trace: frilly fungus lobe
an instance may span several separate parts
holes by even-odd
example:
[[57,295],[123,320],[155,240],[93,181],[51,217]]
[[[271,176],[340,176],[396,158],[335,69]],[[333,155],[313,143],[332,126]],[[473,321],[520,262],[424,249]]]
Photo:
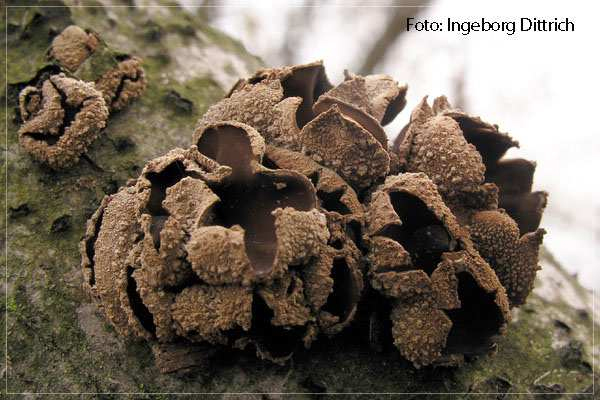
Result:
[[96,33],[87,31],[72,24],[54,38],[47,57],[55,63],[42,69],[38,73],[19,94],[19,117],[23,123],[19,131],[20,142],[24,149],[36,159],[56,170],[74,165],[105,126],[109,112],[121,110],[144,91],[146,87],[146,80],[140,59],[126,55],[120,55],[109,49]]
[[401,160],[405,161],[405,169],[410,172],[425,172],[437,186],[441,193],[450,196],[460,192],[470,192],[474,191],[483,183],[485,170],[481,157],[474,145],[467,142],[457,122],[448,116],[434,113],[436,103],[433,110],[424,99],[411,114],[411,120],[400,148]]
[[538,253],[545,231],[538,228],[548,195],[544,192],[531,192],[535,163],[521,159],[501,159],[508,149],[519,144],[508,135],[500,132],[497,127],[451,107],[445,97],[436,98],[431,108],[424,98],[412,113],[410,122],[397,139],[395,146],[399,153],[401,163],[407,171],[424,172],[435,182],[445,201],[455,214],[461,225],[471,227],[475,247],[496,271],[509,296],[512,305],[522,305],[532,288],[538,266]]
[[81,79],[95,81],[97,90],[103,93],[107,105],[111,111],[117,111],[122,109],[142,94],[147,85],[144,71],[141,65],[141,59],[118,53],[108,47],[101,39],[99,35],[93,32],[88,32],[77,26],[71,25],[54,38],[49,54],[50,58],[68,71]]
[[493,268],[508,292],[511,305],[524,305],[527,295],[532,291],[536,272],[539,268],[538,263],[538,253],[545,231],[541,229],[521,235],[518,227],[514,220],[503,210],[487,210],[474,213],[471,219],[469,228],[474,242],[482,257],[486,259]]
[[99,38],[94,32],[87,32],[78,26],[72,25],[66,28],[58,35],[54,38],[50,49],[49,56],[63,66],[70,72],[75,72],[79,67],[96,49],[99,44]]
[[[210,125],[197,132],[196,145],[187,150],[177,149],[148,163],[137,180],[104,201],[99,212],[91,220],[81,249],[89,288],[105,309],[108,317],[121,333],[130,334],[160,343],[203,342],[241,348],[254,344],[260,356],[279,362],[287,359],[298,344],[308,347],[319,332],[333,334],[349,323],[355,311],[362,286],[362,280],[356,247],[346,244],[341,250],[331,245],[327,211],[321,207],[316,191],[328,188],[326,183],[316,187],[306,175],[291,169],[264,166],[265,141],[253,127],[237,122],[222,122]],[[351,197],[349,205],[360,209],[360,203]],[[343,288],[337,288],[338,279],[343,282]]]
[[389,300],[394,343],[401,353],[417,367],[434,363],[459,361],[464,355],[489,351],[494,336],[502,332],[510,317],[505,292],[493,271],[477,253],[465,231],[461,227],[443,201],[432,181],[425,174],[406,173],[387,178],[384,184],[374,191],[367,205],[367,230],[371,244],[369,257],[371,261],[369,275],[371,286]]
[[63,73],[52,76],[42,83],[41,90],[31,86],[24,88],[19,98],[19,105],[24,121],[19,130],[19,140],[24,149],[39,161],[46,163],[52,168],[57,169],[64,168],[72,165],[78,161],[80,155],[85,152],[90,143],[95,140],[101,129],[105,127],[108,116],[108,110],[100,92],[95,89],[93,84],[66,77]]
[[[253,346],[260,357],[283,363],[300,343],[308,348],[321,332],[332,336],[350,324],[358,312],[374,313],[386,320],[394,346],[417,367],[434,364],[457,365],[467,356],[491,352],[496,336],[503,333],[510,318],[509,307],[523,304],[533,284],[543,230],[537,229],[545,201],[545,192],[531,193],[534,164],[524,160],[500,160],[505,151],[517,143],[493,126],[451,108],[445,98],[437,98],[431,108],[424,99],[412,113],[410,122],[391,149],[382,126],[390,122],[404,107],[407,87],[384,75],[357,76],[347,72],[344,82],[334,87],[328,80],[321,62],[264,70],[237,82],[225,99],[210,107],[197,124],[191,148],[174,150],[148,163],[139,178],[105,199],[90,221],[81,248],[86,284],[119,332],[152,341],[163,372],[189,366],[207,344],[238,348]],[[21,93],[30,102],[21,111],[28,116],[41,102],[35,91]],[[364,307],[357,307],[365,285],[369,285]]]
[[390,161],[395,155],[389,152],[387,140],[380,122],[389,122],[405,105],[406,86],[400,86],[388,76],[378,75],[363,77],[348,75],[348,80],[333,88],[326,77],[321,61],[308,64],[260,71],[248,80],[240,80],[234,87],[228,97],[211,107],[198,123],[198,129],[217,121],[234,120],[251,125],[263,135],[267,143],[306,154],[319,164],[333,170],[356,190],[363,191],[390,173]]
[[142,94],[146,88],[147,84],[144,71],[141,65],[141,60],[137,57],[127,57],[96,80],[96,88],[103,93],[105,100],[111,111],[117,111],[123,109]]
[[[395,141],[394,148],[398,151],[401,161],[407,171],[419,171],[428,173],[444,194],[455,194],[459,192],[475,192],[483,182],[495,183],[499,190],[499,207],[504,208],[518,224],[522,234],[535,231],[539,226],[547,198],[547,193],[542,191],[531,192],[536,163],[522,159],[501,159],[511,147],[518,147],[518,143],[507,134],[500,132],[497,125],[490,124],[451,107],[445,96],[435,99],[431,108],[424,98],[411,115],[411,121]],[[452,165],[448,160],[462,156]],[[444,148],[436,147],[435,143],[444,144]],[[445,175],[443,167],[450,167]]]

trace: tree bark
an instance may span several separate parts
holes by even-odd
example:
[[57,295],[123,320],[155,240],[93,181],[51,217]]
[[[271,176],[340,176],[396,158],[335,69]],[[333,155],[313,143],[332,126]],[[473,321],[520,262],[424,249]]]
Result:
[[[2,155],[1,186],[8,190],[0,200],[8,218],[1,223],[7,231],[7,272],[0,308],[8,336],[2,335],[2,371],[10,393],[66,392],[71,393],[240,393],[260,393],[309,392],[467,393],[526,393],[559,390],[570,392],[590,391],[594,378],[590,367],[599,357],[599,348],[592,346],[593,311],[590,294],[546,252],[536,290],[525,307],[515,311],[506,335],[500,339],[496,356],[473,359],[460,369],[414,369],[394,351],[372,352],[352,327],[332,340],[322,338],[309,350],[300,351],[288,365],[278,366],[257,360],[253,354],[242,352],[219,353],[203,366],[185,374],[161,374],[148,344],[129,342],[115,334],[83,292],[78,246],[86,221],[106,193],[112,193],[129,179],[137,176],[146,161],[178,146],[189,147],[195,123],[209,105],[222,97],[239,76],[247,76],[261,63],[238,43],[202,23],[201,19],[174,8],[99,7],[89,8],[10,8],[1,16],[9,34],[1,34],[7,49],[7,75],[2,74],[2,87],[8,89],[0,107],[7,129],[6,151]],[[45,63],[45,53],[53,36],[71,23],[97,31],[110,46],[143,57],[149,83],[146,93],[128,108],[110,116],[107,128],[79,163],[66,171],[54,172],[35,162],[19,146],[17,136],[16,97],[20,84],[32,78]],[[173,368],[168,360],[163,360],[164,369]],[[253,398],[278,398],[276,394],[263,397],[257,394]]]

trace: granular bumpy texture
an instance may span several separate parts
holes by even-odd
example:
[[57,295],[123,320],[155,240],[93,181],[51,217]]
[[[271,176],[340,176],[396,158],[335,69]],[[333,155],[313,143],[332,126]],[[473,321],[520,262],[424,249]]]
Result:
[[78,26],[72,25],[66,28],[58,35],[53,40],[49,55],[53,59],[62,65],[70,72],[75,72],[79,67],[96,49],[99,43],[99,37],[91,32],[87,32]]
[[371,243],[369,257],[371,262],[368,274],[373,288],[388,299],[394,344],[402,354],[417,367],[434,363],[460,363],[464,354],[485,353],[490,349],[494,336],[502,332],[510,318],[509,309],[505,291],[492,269],[478,254],[465,231],[458,223],[450,210],[444,203],[434,183],[424,173],[405,173],[388,177],[385,183],[374,191],[367,205],[367,230]]
[[140,59],[116,53],[107,46],[96,33],[71,25],[54,38],[47,57],[54,65],[45,67],[19,92],[19,118],[22,123],[20,130],[20,142],[23,147],[32,157],[54,169],[60,169],[69,167],[76,163],[87,148],[99,135],[106,124],[109,112],[114,112],[124,108],[143,93],[147,85]]
[[131,57],[118,62],[118,64],[99,77],[95,82],[97,89],[103,93],[107,105],[111,111],[117,111],[124,108],[143,93],[147,85],[143,68],[141,66],[141,60],[136,57]]
[[267,168],[264,161],[265,144],[261,135],[250,126],[236,122],[222,122],[208,126],[197,134],[197,144],[187,150],[177,149],[148,163],[137,180],[106,199],[90,221],[82,246],[83,262],[87,285],[119,332],[163,344],[184,342],[204,343],[241,348],[253,345],[259,356],[278,362],[285,361],[300,344],[308,348],[319,332],[334,334],[349,323],[355,312],[363,282],[359,255],[356,246],[345,243],[340,247],[332,241],[329,224],[338,241],[348,240],[333,229],[344,219],[336,212],[326,211],[317,193],[340,189],[346,191],[344,202],[357,210],[351,221],[362,221],[361,206],[350,188],[339,187],[322,177],[316,185],[302,172],[311,174],[310,166],[297,165],[297,170],[282,167]]
[[410,122],[396,140],[395,147],[399,151],[401,165],[408,171],[424,172],[437,184],[439,191],[461,225],[470,229],[474,245],[487,262],[494,268],[502,284],[506,288],[511,305],[522,305],[532,289],[538,267],[538,253],[545,231],[538,228],[547,201],[547,192],[531,192],[536,163],[522,159],[501,159],[508,149],[519,145],[510,136],[499,131],[498,126],[490,124],[452,108],[445,97],[438,97],[429,107],[425,98],[413,111]]
[[81,154],[85,152],[90,143],[94,141],[106,124],[108,116],[108,110],[100,92],[95,89],[93,84],[66,77],[64,74],[54,75],[44,81],[41,90],[31,86],[26,87],[21,93],[19,100],[19,104],[24,122],[19,130],[19,140],[22,147],[37,160],[45,163],[54,169],[59,169],[69,167],[78,161]]
[[[516,221],[522,234],[537,231],[547,200],[547,193],[543,191],[532,192],[533,178],[536,166],[535,162],[522,159],[503,159],[504,154],[511,148],[520,145],[507,134],[500,132],[498,126],[490,124],[451,107],[445,97],[436,98],[431,108],[424,98],[411,115],[411,120],[396,139],[394,145],[400,156],[401,163],[407,171],[424,172],[439,186],[441,191],[452,204],[452,199],[447,198],[460,193],[470,195],[481,189],[480,185],[485,182],[494,184],[499,191],[498,206],[506,210],[510,217]],[[420,140],[423,138],[434,138],[435,144]],[[458,203],[472,201],[464,198]],[[449,159],[454,159],[455,163],[449,163]],[[437,127],[437,123],[446,127]],[[436,144],[445,146],[439,148]]]
[[[391,159],[395,157],[389,150],[386,136],[380,124],[380,119],[391,119],[400,111],[405,102],[406,85],[400,86],[387,75],[375,75],[363,78],[348,75],[346,81],[336,87],[332,87],[326,76],[321,61],[309,64],[258,71],[251,79],[238,81],[228,97],[211,107],[198,123],[198,129],[219,120],[234,120],[251,125],[261,133],[269,144],[298,151],[310,157],[317,163],[334,171],[356,190],[363,191],[384,178],[390,172]],[[361,80],[363,89],[353,89],[355,80]]]
[[[493,353],[497,336],[509,329],[510,307],[523,304],[533,286],[544,229],[537,229],[546,202],[546,192],[531,192],[535,164],[524,160],[503,160],[502,155],[517,143],[494,126],[452,108],[443,96],[429,106],[424,98],[392,147],[383,128],[404,108],[407,88],[386,75],[361,76],[346,72],[344,81],[333,87],[320,61],[308,64],[260,70],[249,78],[239,80],[224,99],[210,107],[198,121],[189,149],[175,149],[147,164],[138,178],[105,199],[89,222],[80,248],[86,286],[120,334],[151,341],[158,366],[165,372],[188,368],[217,348],[253,348],[259,357],[282,363],[298,348],[308,348],[321,335],[333,336],[356,322],[359,333],[365,320],[369,325],[369,339],[376,331],[417,368],[428,365],[459,365],[473,355]],[[44,102],[34,90],[21,93],[29,102],[22,105],[22,115],[34,113]],[[134,89],[137,85],[135,59],[122,70]],[[111,109],[116,107],[114,95],[101,88]]]
[[458,124],[455,120],[442,114],[435,114],[424,99],[411,114],[411,122],[408,127],[401,151],[402,159],[406,160],[406,170],[412,172],[425,172],[437,186],[440,192],[448,195],[452,195],[458,192],[470,192],[476,190],[484,180],[485,169],[481,156],[473,145],[467,142]]
[[541,229],[521,235],[515,221],[502,210],[487,210],[477,212],[472,216],[469,227],[472,239],[476,245],[482,257],[484,257],[495,270],[499,278],[508,291],[511,304],[516,305],[524,305],[527,295],[532,291],[536,272],[539,268],[538,263],[538,249],[542,242],[544,231]]
[[97,89],[103,93],[107,106],[111,112],[121,110],[142,94],[147,85],[141,59],[117,52],[107,46],[97,33],[85,31],[78,26],[70,25],[54,38],[49,53],[49,58],[54,61],[68,72],[86,81],[94,81]]

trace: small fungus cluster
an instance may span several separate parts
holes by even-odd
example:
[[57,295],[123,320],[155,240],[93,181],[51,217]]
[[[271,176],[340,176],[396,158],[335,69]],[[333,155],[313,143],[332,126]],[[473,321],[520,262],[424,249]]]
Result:
[[19,132],[19,140],[21,145],[32,157],[54,169],[66,168],[76,163],[105,126],[110,113],[123,109],[145,90],[146,82],[140,59],[123,54],[116,53],[107,46],[95,32],[88,32],[77,26],[71,25],[53,39],[47,58],[51,63],[40,70],[35,78],[28,82],[19,94],[19,117],[22,122]]
[[[197,125],[190,149],[175,149],[147,164],[138,178],[105,199],[88,223],[81,247],[85,284],[120,334],[145,339],[172,354],[203,344],[242,349],[252,346],[259,357],[282,363],[300,346],[308,348],[319,335],[336,335],[362,313],[381,321],[397,350],[416,366],[461,364],[465,357],[491,352],[497,336],[505,332],[511,307],[523,304],[533,285],[544,230],[537,228],[546,202],[546,192],[531,192],[535,164],[521,159],[502,160],[505,151],[518,144],[495,126],[452,108],[443,96],[429,106],[425,98],[413,112],[409,123],[390,147],[383,129],[404,107],[407,88],[385,75],[360,76],[347,73],[343,82],[335,87],[328,81],[322,62],[308,64],[258,71],[254,76],[236,82],[228,96],[208,109]],[[91,37],[81,37],[88,47]]]

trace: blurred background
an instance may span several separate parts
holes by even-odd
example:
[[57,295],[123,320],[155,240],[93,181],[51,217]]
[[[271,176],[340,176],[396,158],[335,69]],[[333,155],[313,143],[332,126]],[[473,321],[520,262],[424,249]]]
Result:
[[[307,1],[204,1],[202,6],[181,0],[181,4],[209,23],[241,41],[249,51],[262,58],[267,66],[276,66],[324,60],[331,83],[342,81],[344,69],[363,74],[384,72],[409,85],[407,108],[385,130],[392,141],[407,121],[411,110],[423,96],[436,97],[445,93],[452,104],[499,126],[520,142],[521,148],[509,150],[508,157],[521,157],[538,161],[534,190],[546,190],[551,194],[542,225],[548,232],[544,240],[547,250],[588,288],[600,288],[600,206],[599,189],[600,123],[598,117],[600,85],[600,58],[597,47],[599,7],[596,2],[499,2],[495,4],[445,0],[402,2],[382,1],[360,2],[327,0]],[[512,36],[499,32],[473,32],[466,36],[456,32],[406,32],[405,21],[410,16],[439,20],[452,17],[458,20],[517,20],[521,17],[568,18],[575,23],[575,32],[517,32]]]

